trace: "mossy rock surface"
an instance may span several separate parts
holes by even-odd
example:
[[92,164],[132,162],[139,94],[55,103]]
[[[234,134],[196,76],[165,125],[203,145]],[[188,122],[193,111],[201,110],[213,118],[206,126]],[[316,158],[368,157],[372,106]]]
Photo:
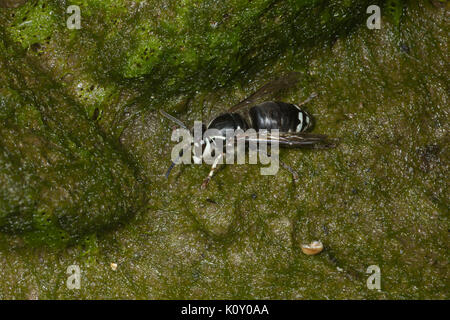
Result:
[[[24,235],[29,242],[36,245],[43,244],[62,246],[87,234],[116,226],[120,222],[131,216],[144,206],[143,181],[137,169],[125,152],[119,148],[117,143],[109,140],[83,112],[83,107],[71,99],[66,97],[60,85],[45,77],[35,60],[27,57],[18,49],[14,56],[7,53],[14,46],[4,42],[2,44],[3,58],[0,63],[3,72],[0,78],[1,164],[0,175],[2,183],[0,202],[0,227],[4,232]],[[14,70],[16,66],[21,66],[19,71]]]
[[[281,299],[352,298],[448,298],[448,123],[448,51],[446,12],[449,4],[437,1],[381,1],[382,29],[366,29],[366,7],[374,1],[103,1],[71,1],[82,9],[81,30],[66,29],[66,2],[28,1],[0,12],[0,78],[0,262],[0,298],[224,298],[277,298]],[[247,97],[268,82],[295,70],[300,77],[295,87],[275,92],[265,98],[299,103],[315,91],[319,96],[304,107],[316,118],[315,132],[340,138],[340,146],[331,150],[282,150],[281,159],[300,174],[297,182],[282,168],[276,176],[261,176],[259,165],[228,165],[218,172],[205,192],[198,187],[210,169],[206,166],[176,166],[168,182],[163,176],[170,162],[172,124],[160,116],[158,109],[169,111],[190,125],[195,119],[206,121]],[[66,289],[66,268],[74,263],[82,269],[82,289]],[[382,291],[367,289],[368,266],[379,265],[382,276]],[[300,244],[320,239],[326,249],[316,257],[303,255]]]

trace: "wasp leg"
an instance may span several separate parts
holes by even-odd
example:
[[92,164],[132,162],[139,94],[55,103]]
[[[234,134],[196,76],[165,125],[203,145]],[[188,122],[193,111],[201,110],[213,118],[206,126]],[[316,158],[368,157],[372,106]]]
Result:
[[312,93],[307,99],[299,104],[298,105],[299,107],[308,103],[313,99],[319,95],[316,93]]
[[[279,159],[278,160],[280,164],[284,169],[288,171],[292,174],[293,178],[294,181],[298,181],[299,177],[297,172],[288,165]],[[270,157],[271,155],[269,151],[268,153],[267,151],[266,156]]]
[[283,168],[291,173],[293,177],[294,181],[298,181],[299,177],[297,172],[289,166],[282,161],[280,159],[279,162]]
[[206,188],[214,173],[217,168],[217,166],[220,160],[224,155],[224,153],[220,154],[216,158],[213,163],[210,171],[208,175],[204,180],[201,186],[202,189],[204,189]]

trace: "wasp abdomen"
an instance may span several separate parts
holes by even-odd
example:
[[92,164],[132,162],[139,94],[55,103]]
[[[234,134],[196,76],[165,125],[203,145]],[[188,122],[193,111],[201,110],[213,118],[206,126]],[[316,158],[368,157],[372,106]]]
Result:
[[275,102],[271,101],[269,102],[265,102],[255,106],[250,109],[249,113],[253,128],[258,131],[259,130],[264,129],[268,130],[277,129],[283,132],[301,132],[307,130],[311,124],[310,116],[296,105],[280,102]]
[[212,120],[210,124],[208,125],[208,129],[218,129],[224,137],[226,134],[226,130],[232,130],[241,129],[244,131],[248,129],[248,125],[244,118],[240,115],[236,113],[225,113]]

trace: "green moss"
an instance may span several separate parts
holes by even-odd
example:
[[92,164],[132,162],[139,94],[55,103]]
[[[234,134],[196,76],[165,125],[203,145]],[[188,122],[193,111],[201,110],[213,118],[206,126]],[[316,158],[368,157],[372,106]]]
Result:
[[[191,90],[196,90],[201,86],[223,86],[240,72],[241,66],[246,66],[246,72],[263,64],[276,57],[294,43],[301,43],[305,47],[311,44],[310,38],[332,38],[337,29],[342,29],[360,19],[357,15],[363,8],[363,3],[346,1],[335,3],[329,10],[319,1],[291,1],[280,3],[276,1],[262,1],[222,3],[207,1],[201,3],[179,2],[160,8],[156,19],[152,11],[141,11],[136,17],[138,27],[130,34],[135,39],[132,49],[126,46],[118,50],[127,50],[123,74],[126,78],[145,75],[153,87],[159,83],[164,90],[165,95],[187,89],[178,87],[179,83],[192,80]],[[315,19],[307,18],[315,10],[322,10],[323,18],[320,23]]]
[[150,38],[152,34],[151,28],[147,25],[143,25],[139,24],[139,29],[136,35],[137,39],[136,44],[136,48],[129,53],[125,67],[124,76],[131,78],[150,73],[153,68],[159,61],[161,50],[161,41],[156,37]]
[[[402,46],[398,44],[399,22],[383,18],[382,30],[368,30],[365,26],[367,2],[356,1],[147,1],[133,6],[121,0],[115,8],[107,1],[85,1],[81,31],[57,30],[40,54],[11,44],[6,35],[0,43],[0,116],[0,202],[1,298],[185,298],[362,299],[447,298],[448,246],[447,126],[448,76],[446,65],[447,40],[445,11],[430,3],[409,1],[405,6],[400,23]],[[279,90],[263,98],[299,103],[315,91],[320,95],[304,107],[316,118],[315,132],[339,138],[340,146],[331,150],[282,150],[281,159],[299,173],[299,181],[294,181],[290,173],[282,169],[274,176],[261,176],[258,165],[226,166],[216,174],[206,191],[198,188],[210,169],[206,166],[177,166],[168,181],[163,176],[170,162],[172,124],[159,116],[158,109],[170,110],[189,125],[196,119],[206,122],[287,71],[301,72],[297,85],[288,90]],[[66,267],[76,263],[82,268],[82,290],[72,291],[64,287]],[[381,266],[382,291],[372,291],[366,287],[368,265]],[[321,239],[326,249],[318,256],[304,256],[299,244]],[[10,13],[0,16],[2,26],[10,26]],[[142,54],[147,46],[156,50],[146,61]],[[57,249],[41,246],[42,242],[61,248]]]
[[399,26],[400,24],[404,6],[404,1],[402,0],[387,0],[385,5],[385,9],[387,12],[387,17],[391,20],[394,25]]
[[[134,214],[142,204],[143,195],[137,180],[138,173],[132,161],[113,143],[102,135],[90,118],[83,111],[83,107],[70,100],[65,100],[61,95],[62,88],[50,80],[43,77],[40,71],[30,68],[31,61],[20,53],[14,56],[2,51],[0,62],[3,72],[0,78],[0,92],[1,110],[0,176],[3,184],[0,195],[0,204],[1,212],[0,227],[3,232],[23,235],[27,242],[36,246],[46,243],[52,246],[60,246],[77,240],[87,234],[110,228]],[[33,87],[37,82],[41,87],[38,91]],[[14,65],[22,65],[21,70],[15,70]]]
[[38,209],[33,215],[32,220],[32,224],[31,231],[26,233],[24,236],[25,241],[29,244],[33,246],[37,246],[48,245],[55,247],[65,247],[70,240],[70,234],[64,230],[59,227],[54,214],[43,209]]
[[35,43],[38,43],[42,41],[53,34],[57,28],[57,18],[55,15],[55,6],[47,1],[29,1],[14,12],[14,18],[9,30],[11,37],[22,45],[22,47],[26,48]]

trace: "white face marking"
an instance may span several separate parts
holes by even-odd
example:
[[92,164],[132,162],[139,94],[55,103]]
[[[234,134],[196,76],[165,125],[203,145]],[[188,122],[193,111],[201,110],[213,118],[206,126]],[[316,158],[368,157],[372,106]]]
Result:
[[[201,164],[202,162],[202,156],[201,154],[199,155],[196,154],[196,148],[193,148],[192,153],[193,151],[193,156],[192,158],[194,162],[194,164]],[[197,142],[193,144],[198,148],[201,144],[202,145],[206,143],[202,140],[201,139],[200,144]],[[201,149],[200,152],[202,152]]]
[[202,161],[200,160],[202,159],[196,156],[193,156],[194,165],[195,164],[201,164]]
[[296,132],[301,132],[301,131],[303,124],[303,120],[304,120],[303,116],[303,112],[299,111],[301,112],[298,113],[299,123],[296,129]]
[[206,139],[206,144],[203,154],[204,155],[206,154],[207,155],[211,154],[211,148],[212,150],[210,142],[207,140]]

